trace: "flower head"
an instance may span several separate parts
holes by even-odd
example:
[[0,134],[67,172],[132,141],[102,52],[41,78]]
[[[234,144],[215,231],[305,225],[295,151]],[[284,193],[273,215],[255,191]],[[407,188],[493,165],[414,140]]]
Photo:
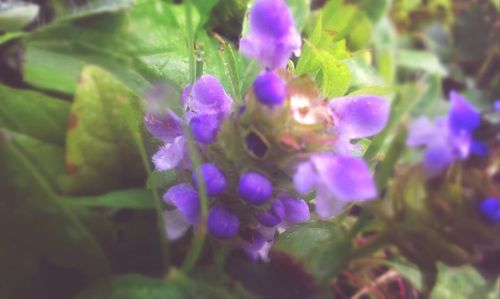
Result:
[[462,160],[467,158],[471,153],[483,155],[487,150],[485,146],[480,142],[473,139],[473,133],[480,123],[480,113],[458,93],[452,91],[450,94],[451,105],[447,116],[443,117],[437,117],[433,124],[427,117],[422,117],[418,119],[411,124],[407,141],[407,145],[411,147],[426,147],[423,166],[425,174],[429,177],[433,177],[438,175],[445,171],[450,164],[457,160]]
[[240,50],[244,56],[258,60],[264,68],[273,70],[277,68],[284,68],[287,64],[288,60],[293,52],[299,53],[301,45],[301,38],[295,26],[291,11],[283,0],[256,0],[250,12],[249,19],[249,32],[240,41]]

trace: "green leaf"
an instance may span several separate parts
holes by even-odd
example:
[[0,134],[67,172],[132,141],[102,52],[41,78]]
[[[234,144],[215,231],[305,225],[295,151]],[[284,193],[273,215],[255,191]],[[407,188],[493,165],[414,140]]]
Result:
[[360,1],[359,2],[358,7],[364,11],[371,20],[374,24],[375,23],[379,22],[382,18],[388,11],[390,7],[391,1],[389,0],[362,0]]
[[338,274],[342,267],[347,263],[349,250],[351,246],[349,240],[347,240],[345,232],[337,225],[331,222],[315,221],[313,222],[308,222],[294,226],[279,236],[272,248],[272,257],[289,256],[297,265],[301,267],[306,275],[311,275],[317,279],[320,284],[327,284],[334,276]]
[[[60,267],[78,270],[89,280],[109,275],[109,266],[103,253],[96,241],[77,219],[76,215],[61,202],[54,193],[40,168],[27,154],[16,133],[5,130],[0,130],[0,162],[2,166],[0,170],[0,191],[2,198],[0,213],[0,232],[2,236],[0,243],[0,248],[4,248],[5,244],[13,243],[20,244],[38,259],[42,259]],[[16,259],[17,254],[9,258]]]
[[30,91],[16,89],[2,85],[0,85],[0,126],[7,129],[32,136],[33,137],[57,145],[64,145],[70,103],[41,93]]
[[132,189],[126,190],[115,191],[101,195],[91,196],[69,197],[62,198],[67,201],[66,204],[76,206],[107,208],[117,208],[140,209],[154,209],[155,207],[152,191],[141,189]]
[[133,0],[98,0],[96,1],[88,2],[84,5],[80,6],[76,9],[71,12],[60,17],[55,22],[79,19],[77,18],[92,17],[101,14],[119,12],[131,8],[133,4]]
[[18,1],[20,2],[13,2],[1,3],[2,6],[0,12],[0,31],[15,31],[21,29],[27,25],[34,20],[37,16],[39,12],[39,6],[36,4],[28,3]]
[[138,97],[110,74],[95,66],[87,66],[82,72],[79,85],[76,91],[70,114],[70,118],[66,140],[66,164],[70,174],[78,183],[72,193],[81,194],[98,193],[126,186],[143,185],[145,175],[137,141],[137,137],[141,135],[140,128],[142,124],[141,109]]
[[420,70],[425,71],[429,73],[438,75],[443,76],[447,74],[446,68],[442,65],[437,56],[433,53],[427,51],[413,50],[399,50],[397,57],[397,63],[399,67],[405,68],[413,70]]
[[377,73],[377,72],[363,57],[359,56],[355,56],[351,58],[344,61],[347,65],[351,74],[351,80],[350,85],[351,89],[356,88],[361,88],[378,85],[383,85],[384,81]]
[[337,60],[333,56],[326,53],[322,53],[321,58],[322,63],[323,67],[319,74],[320,78],[320,88],[325,95],[329,98],[338,97],[344,95],[349,87],[351,79],[351,74],[347,65],[341,61]]
[[286,0],[287,3],[292,12],[295,23],[296,26],[299,32],[303,29],[306,24],[307,20],[309,19],[310,13],[311,0]]

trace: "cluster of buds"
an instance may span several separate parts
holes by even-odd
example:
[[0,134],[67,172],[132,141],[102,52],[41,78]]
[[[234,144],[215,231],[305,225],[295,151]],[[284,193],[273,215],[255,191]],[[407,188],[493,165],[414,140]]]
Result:
[[[285,69],[292,53],[300,54],[301,40],[290,11],[283,0],[257,0],[252,6],[249,17],[249,31],[240,41],[241,54],[260,62],[261,70],[241,105],[236,106],[217,79],[209,75],[203,75],[191,86],[187,86],[181,97],[184,113],[182,119],[168,109],[159,113],[148,113],[145,118],[146,125],[151,134],[165,143],[152,158],[157,171],[175,169],[180,183],[169,188],[162,199],[172,208],[165,211],[168,237],[174,239],[183,235],[190,226],[195,226],[202,222],[198,179],[202,178],[209,203],[207,229],[217,239],[241,238],[244,249],[254,258],[263,257],[276,235],[292,225],[310,219],[310,206],[319,218],[329,218],[335,215],[349,202],[376,199],[377,191],[368,167],[363,160],[352,155],[359,149],[350,142],[355,139],[371,136],[382,130],[387,122],[390,106],[384,98],[368,95],[329,99],[322,97],[313,80],[306,76],[296,77]],[[203,163],[194,170],[188,154],[188,139],[185,132],[190,134]],[[310,204],[304,200],[308,194],[316,194]]]
[[433,122],[425,118],[418,119],[411,125],[407,143],[411,147],[424,148],[423,162],[406,168],[401,168],[394,183],[387,194],[387,201],[376,206],[377,213],[386,223],[385,232],[402,254],[419,266],[426,277],[427,286],[431,288],[436,278],[436,263],[440,261],[451,266],[479,263],[490,252],[500,252],[500,188],[498,179],[500,164],[500,140],[498,125],[488,121],[486,116],[495,111],[487,112],[483,115],[457,92],[450,92],[450,108],[446,116],[439,117]]

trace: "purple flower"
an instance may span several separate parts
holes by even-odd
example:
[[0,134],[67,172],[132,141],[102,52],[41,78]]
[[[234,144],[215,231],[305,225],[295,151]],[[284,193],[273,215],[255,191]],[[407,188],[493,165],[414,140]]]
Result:
[[309,160],[298,165],[297,171],[294,176],[294,184],[297,191],[304,194],[316,189],[316,212],[322,218],[328,218],[336,214],[348,203],[352,201],[363,201],[373,199],[377,196],[377,191],[367,165],[362,159],[352,157],[336,155],[329,153],[320,153],[312,156]]
[[256,0],[250,11],[249,20],[249,32],[240,41],[240,50],[244,56],[258,60],[263,67],[273,70],[277,68],[284,68],[293,52],[299,54],[301,43],[301,37],[295,26],[291,12],[283,0]]
[[217,238],[222,239],[229,239],[235,236],[238,232],[240,223],[238,217],[224,207],[217,205],[212,208],[209,212],[207,220],[207,226],[210,233]]
[[273,106],[276,105],[281,105],[285,101],[286,93],[286,82],[273,72],[264,72],[257,77],[254,81],[253,86],[256,97],[258,101],[264,104]]
[[268,227],[272,227],[277,225],[282,222],[283,219],[285,215],[285,207],[281,200],[277,197],[267,210],[260,212],[256,215],[257,220],[263,225]]
[[198,194],[194,188],[187,184],[183,183],[171,187],[163,196],[163,200],[167,203],[173,205],[177,209],[165,212],[165,219],[167,226],[167,232],[169,239],[174,240],[182,236],[191,225],[199,223],[201,217],[200,202]]
[[238,188],[239,195],[246,201],[252,204],[257,205],[262,205],[271,197],[273,190],[271,182],[264,176],[258,173],[252,172],[248,172],[241,176],[239,181]]
[[360,95],[357,96],[332,99],[329,104],[333,116],[335,129],[338,135],[338,139],[336,149],[339,154],[349,154],[354,150],[349,140],[372,136],[378,133],[386,126],[390,112],[390,104],[386,99],[378,96],[370,95]]
[[268,261],[268,254],[270,247],[272,243],[267,241],[261,233],[257,230],[248,230],[250,231],[243,236],[244,241],[243,242],[243,248],[249,257],[254,261],[260,260]]
[[179,136],[170,143],[167,143],[160,147],[157,153],[153,155],[152,160],[155,166],[156,170],[161,171],[165,171],[174,168],[179,165],[180,162],[187,158],[186,140],[185,140],[184,136]]
[[182,103],[184,104],[185,118],[189,123],[192,117],[199,115],[215,115],[221,124],[231,111],[233,101],[226,93],[220,82],[214,77],[210,75],[203,75],[194,83],[191,92],[187,86],[182,95]]
[[166,143],[172,142],[175,138],[180,136],[183,134],[182,127],[182,121],[174,112],[169,109],[166,109],[163,114],[159,115],[152,113],[147,113],[144,120],[146,127],[150,133],[158,139]]
[[[220,194],[225,190],[226,186],[226,179],[224,175],[221,170],[211,163],[205,163],[200,165],[199,169],[203,178],[205,185],[207,195],[212,196],[216,196]],[[195,172],[192,173],[192,179],[194,184],[198,189],[198,183]]]
[[437,117],[433,124],[427,117],[422,117],[416,120],[410,125],[407,145],[411,147],[426,147],[423,164],[424,173],[429,177],[433,177],[440,174],[447,169],[450,164],[457,160],[466,159],[472,153],[481,155],[486,153],[487,149],[485,145],[478,141],[473,139],[472,135],[474,131],[480,124],[480,113],[464,98],[457,93],[452,91],[450,94],[451,104],[447,117]]
[[290,195],[286,193],[281,193],[276,197],[282,202],[285,211],[282,223],[280,224],[283,228],[287,228],[295,224],[309,220],[310,216],[309,205],[302,199],[297,198]]
[[488,221],[495,224],[500,224],[500,199],[498,198],[490,197],[482,200],[479,204],[479,211],[482,216]]

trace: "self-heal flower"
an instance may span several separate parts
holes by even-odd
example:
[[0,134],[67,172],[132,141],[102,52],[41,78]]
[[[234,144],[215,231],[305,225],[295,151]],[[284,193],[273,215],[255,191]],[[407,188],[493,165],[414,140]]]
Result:
[[314,188],[316,191],[316,213],[322,218],[328,218],[337,214],[348,203],[354,201],[363,201],[373,199],[377,196],[377,191],[367,165],[362,159],[353,157],[336,155],[331,153],[321,153],[313,155],[308,161],[300,163],[294,176],[294,184],[297,191],[304,194],[311,192]]
[[193,84],[192,88],[186,87],[182,96],[182,102],[185,110],[184,117],[189,124],[195,140],[203,144],[210,144],[215,142],[220,127],[231,111],[233,101],[226,93],[222,85],[215,77],[208,75],[203,75]]
[[292,14],[284,0],[256,0],[251,8],[249,16],[249,31],[240,41],[240,50],[243,55],[258,60],[263,67],[273,70],[279,68],[284,68],[293,52],[299,54],[301,43],[301,37],[295,26]]
[[201,217],[200,200],[197,192],[193,187],[185,183],[181,183],[170,188],[168,190],[163,196],[163,200],[168,204],[173,205],[176,209],[165,212],[165,217],[167,233],[169,239],[174,240],[182,236],[190,226],[198,223]]
[[350,140],[355,139],[373,136],[381,131],[387,123],[390,111],[390,104],[386,99],[378,96],[370,95],[359,95],[350,97],[336,98],[332,99],[329,104],[334,122],[334,129],[338,137],[336,148],[337,153],[342,154],[351,154],[356,148],[350,144]]
[[481,155],[486,153],[487,149],[485,145],[478,141],[473,139],[473,133],[480,123],[480,112],[458,93],[452,91],[450,94],[450,108],[447,117],[437,117],[433,124],[428,118],[424,117],[419,118],[410,125],[409,134],[407,141],[407,145],[411,147],[426,147],[423,164],[424,173],[429,177],[433,177],[443,172],[452,163],[457,160],[461,160],[465,159],[472,153]]

